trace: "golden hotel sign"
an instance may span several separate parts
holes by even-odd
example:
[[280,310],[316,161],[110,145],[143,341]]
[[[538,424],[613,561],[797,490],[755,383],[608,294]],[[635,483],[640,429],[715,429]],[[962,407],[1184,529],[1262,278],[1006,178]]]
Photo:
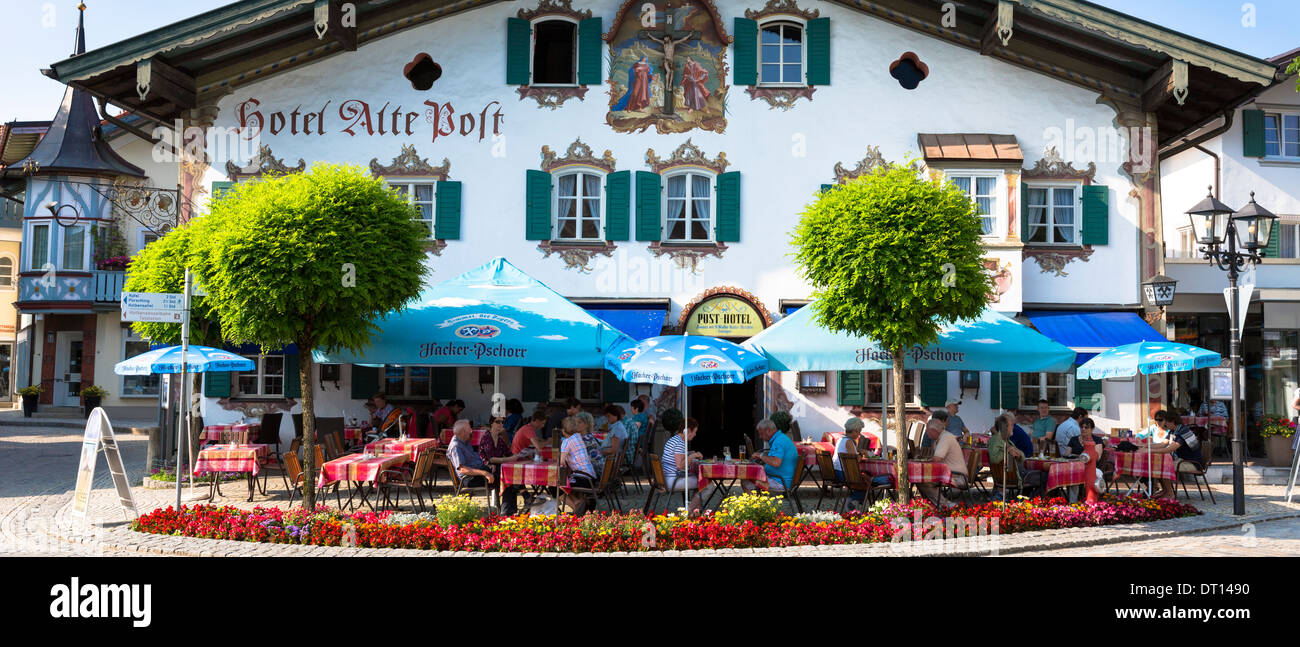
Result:
[[766,318],[755,306],[745,299],[728,295],[718,295],[701,300],[690,312],[686,319],[684,329],[687,334],[717,337],[750,337],[763,330],[766,325]]

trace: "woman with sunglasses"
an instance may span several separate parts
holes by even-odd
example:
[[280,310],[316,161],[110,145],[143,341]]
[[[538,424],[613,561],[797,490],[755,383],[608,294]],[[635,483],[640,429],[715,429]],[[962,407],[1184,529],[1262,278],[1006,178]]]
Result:
[[[505,419],[501,417],[493,417],[490,421],[488,432],[483,438],[477,448],[480,457],[490,468],[499,484],[500,464],[523,459],[520,454],[512,454],[510,450],[511,443],[504,425]],[[517,496],[520,486],[510,486],[501,491],[501,513],[509,517],[517,513]]]

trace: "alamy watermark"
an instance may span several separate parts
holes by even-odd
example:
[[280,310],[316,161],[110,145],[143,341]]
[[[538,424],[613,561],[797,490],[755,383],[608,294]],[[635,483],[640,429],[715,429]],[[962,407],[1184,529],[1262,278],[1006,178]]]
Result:
[[1045,148],[1057,150],[1062,160],[1090,160],[1099,164],[1112,163],[1121,165],[1128,164],[1131,175],[1145,173],[1154,167],[1156,152],[1156,144],[1149,127],[1080,126],[1074,119],[1067,119],[1064,128],[1054,126],[1046,128],[1043,133]]

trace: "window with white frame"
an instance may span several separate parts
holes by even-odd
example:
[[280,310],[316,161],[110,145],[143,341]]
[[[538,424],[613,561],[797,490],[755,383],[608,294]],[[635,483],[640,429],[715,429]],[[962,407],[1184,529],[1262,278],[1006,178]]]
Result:
[[673,242],[707,242],[713,240],[712,213],[713,187],[714,175],[700,172],[683,172],[666,177],[667,190],[665,194],[665,213],[667,240]]
[[601,402],[602,384],[602,371],[598,369],[553,369],[553,399],[562,400],[573,397],[585,402]]
[[1000,184],[1000,175],[992,173],[970,172],[949,172],[946,176],[960,188],[977,205],[982,223],[982,233],[986,236],[1001,236],[1001,229],[998,224],[1003,221],[1001,210],[1003,202],[998,199],[998,188]]
[[28,258],[31,259],[29,269],[34,270],[43,270],[45,265],[49,262],[50,254],[50,236],[51,226],[47,224],[35,224],[32,228],[32,236]]
[[281,355],[247,355],[246,358],[255,362],[256,370],[235,373],[236,378],[232,381],[238,390],[238,395],[249,396],[284,396],[285,368],[285,357]]
[[146,228],[139,229],[138,240],[138,249],[142,250],[150,244],[160,238],[158,234]]
[[[866,405],[882,406],[884,402],[883,398],[884,388],[882,381],[882,371],[876,370],[865,370],[867,384],[866,399]],[[904,386],[905,405],[919,405],[920,370],[905,371],[906,379]],[[892,384],[889,398],[893,400]]]
[[792,22],[768,22],[760,26],[760,65],[759,86],[802,86],[806,85],[804,71],[805,61],[804,30],[803,26]]
[[1026,243],[1074,245],[1079,242],[1080,185],[1046,185],[1028,184],[1026,188]]
[[408,367],[388,365],[384,367],[384,379],[383,392],[390,398],[412,398],[416,397],[427,398],[431,395],[431,369],[427,367]]
[[427,232],[427,239],[434,239],[434,225],[436,182],[432,180],[418,180],[414,181],[390,182],[389,186],[406,198],[418,211],[418,220],[424,227]]
[[1197,245],[1195,237],[1195,233],[1191,226],[1179,228],[1178,233],[1179,248],[1172,253],[1172,257],[1192,258],[1196,256]]
[[15,262],[13,256],[0,256],[0,289],[13,289],[15,282],[14,278]]
[[1266,113],[1264,122],[1265,140],[1265,157],[1272,157],[1300,159],[1300,114],[1290,113]]
[[531,67],[532,73],[530,85],[575,85],[577,81],[577,24],[571,21],[559,19],[547,19],[533,23],[533,43]]
[[1026,406],[1030,406],[1042,399],[1046,399],[1053,408],[1066,408],[1070,399],[1069,386],[1069,374],[1065,373],[1019,373],[1020,402]]
[[555,209],[558,239],[563,240],[597,240],[601,238],[602,208],[602,176],[591,171],[573,171],[556,174]]
[[[120,393],[123,397],[142,396],[157,396],[159,392],[160,376],[156,374],[150,375],[130,375],[122,376]],[[122,328],[122,347],[121,360],[126,360],[148,351],[150,343],[125,324]]]
[[1275,222],[1274,226],[1278,229],[1279,249],[1278,258],[1284,258],[1291,259],[1300,258],[1300,223],[1291,223]]
[[62,264],[64,270],[86,270],[86,247],[87,228],[82,225],[75,225],[70,227],[62,227]]

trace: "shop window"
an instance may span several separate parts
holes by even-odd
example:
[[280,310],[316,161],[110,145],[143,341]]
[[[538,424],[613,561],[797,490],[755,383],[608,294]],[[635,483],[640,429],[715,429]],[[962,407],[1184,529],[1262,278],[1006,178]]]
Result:
[[1019,373],[1020,402],[1027,406],[1031,403],[1036,403],[1041,399],[1046,399],[1052,408],[1066,408],[1071,398],[1069,390],[1069,373],[1047,373]]
[[552,391],[554,400],[564,400],[570,397],[574,397],[586,403],[597,403],[602,402],[602,371],[598,369],[554,369],[552,377]]
[[[123,397],[140,396],[157,396],[159,392],[160,376],[156,375],[130,375],[121,377],[121,387],[120,392]],[[150,346],[149,342],[141,337],[128,326],[122,326],[122,345],[121,360],[126,360],[148,351]]]
[[[882,372],[878,370],[865,370],[867,385],[867,406],[883,406],[884,401],[883,397],[884,389]],[[904,387],[905,406],[920,406],[918,395],[920,391],[920,371],[916,370],[906,371],[907,378]],[[890,395],[891,401],[893,396],[891,391]]]
[[407,398],[428,398],[431,394],[431,369],[427,367],[407,367],[388,365],[384,369],[384,377],[383,392],[389,397],[394,399]]

